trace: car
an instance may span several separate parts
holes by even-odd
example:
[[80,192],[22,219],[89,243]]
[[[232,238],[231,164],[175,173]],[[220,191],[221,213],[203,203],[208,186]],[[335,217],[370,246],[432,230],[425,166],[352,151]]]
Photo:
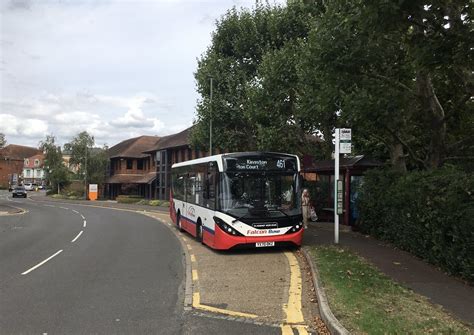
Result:
[[27,193],[25,187],[23,186],[15,186],[12,192],[12,196],[13,198],[17,197],[21,197],[25,198],[27,197]]
[[25,190],[28,191],[33,191],[35,189],[34,184],[30,183],[25,183],[24,186]]

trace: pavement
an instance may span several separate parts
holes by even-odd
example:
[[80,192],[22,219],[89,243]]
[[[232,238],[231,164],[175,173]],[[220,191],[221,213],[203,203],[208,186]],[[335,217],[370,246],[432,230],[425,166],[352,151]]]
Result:
[[[437,268],[423,261],[408,253],[398,249],[389,244],[359,233],[350,231],[349,227],[342,226],[339,235],[339,244],[358,254],[373,264],[383,273],[397,282],[419,294],[427,297],[432,302],[441,306],[452,315],[469,324],[474,325],[474,287],[456,278],[449,276]],[[326,222],[310,223],[309,229],[305,231],[303,245],[334,245],[334,224]]]

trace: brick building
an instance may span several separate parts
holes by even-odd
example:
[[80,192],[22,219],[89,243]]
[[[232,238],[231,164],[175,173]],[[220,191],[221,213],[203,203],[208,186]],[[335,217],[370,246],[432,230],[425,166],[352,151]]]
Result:
[[125,140],[108,149],[109,165],[109,176],[106,181],[105,193],[108,197],[114,199],[119,195],[137,195],[146,198],[152,198],[154,193],[156,177],[155,168],[155,162],[151,155],[143,152],[153,148],[160,138],[156,136],[142,136]]
[[17,178],[16,182],[20,182],[21,175],[23,170],[25,159],[33,156],[42,154],[42,151],[36,148],[26,146],[11,144],[1,149],[0,150],[0,188],[6,188],[9,186],[9,182]]
[[153,149],[145,152],[152,156],[156,163],[156,185],[153,197],[162,200],[168,200],[171,180],[171,168],[172,164],[188,160],[207,156],[208,152],[201,151],[197,148],[193,148],[190,143],[190,134],[192,127],[190,127],[178,133],[163,137],[157,142]]

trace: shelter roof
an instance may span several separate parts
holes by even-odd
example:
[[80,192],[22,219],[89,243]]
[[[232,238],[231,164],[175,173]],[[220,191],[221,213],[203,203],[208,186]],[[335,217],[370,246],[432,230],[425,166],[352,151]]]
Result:
[[[352,169],[357,168],[368,168],[377,167],[382,165],[382,163],[374,159],[366,157],[363,155],[359,155],[357,156],[349,157],[345,157],[341,158],[339,164],[341,169],[344,168],[348,168]],[[319,161],[313,160],[309,160],[305,159],[305,165],[303,169],[306,172],[330,171],[334,171],[335,160],[323,160]]]

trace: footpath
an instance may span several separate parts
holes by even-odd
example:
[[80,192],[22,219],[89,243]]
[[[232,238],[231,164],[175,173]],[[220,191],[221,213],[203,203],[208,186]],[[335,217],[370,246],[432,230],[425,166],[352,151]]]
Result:
[[[388,244],[365,235],[347,230],[347,227],[341,227],[339,238],[339,244],[358,254],[373,264],[383,273],[397,282],[402,284],[417,293],[425,296],[430,299],[433,303],[438,304],[462,320],[474,326],[474,288],[458,279],[449,276],[433,266],[411,255]],[[320,223],[311,223],[309,229],[305,231],[303,245],[334,245],[334,223]]]

